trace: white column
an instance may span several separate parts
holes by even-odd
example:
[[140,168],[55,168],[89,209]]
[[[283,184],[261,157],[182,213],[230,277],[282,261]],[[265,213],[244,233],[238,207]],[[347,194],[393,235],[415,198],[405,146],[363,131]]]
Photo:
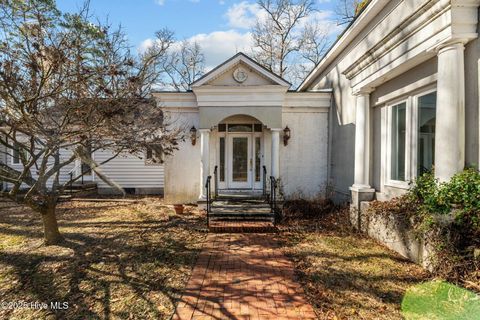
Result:
[[434,164],[435,172],[435,177],[442,181],[447,181],[455,174],[463,170],[465,161],[465,84],[464,61],[464,45],[461,43],[454,43],[441,47],[438,52],[437,105],[436,117],[435,158]]
[[354,184],[351,188],[360,189],[370,189],[369,179],[370,173],[370,165],[369,161],[370,157],[370,96],[369,92],[360,92],[356,94],[356,111],[355,134],[355,149],[354,180]]
[[271,130],[271,175],[276,178],[279,178],[280,174],[279,173],[279,166],[280,158],[279,160],[280,154],[279,156],[280,140],[280,131],[283,129],[273,128]]
[[200,135],[201,162],[200,173],[200,193],[199,200],[206,200],[206,191],[205,186],[207,178],[210,172],[209,153],[209,141],[210,129],[199,129]]

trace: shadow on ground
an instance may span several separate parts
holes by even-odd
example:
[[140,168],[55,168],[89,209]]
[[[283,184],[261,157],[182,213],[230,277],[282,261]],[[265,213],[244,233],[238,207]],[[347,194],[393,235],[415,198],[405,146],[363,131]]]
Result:
[[0,293],[3,301],[52,302],[68,302],[67,310],[0,309],[0,318],[39,319],[45,318],[72,319],[149,318],[168,319],[173,312],[175,303],[179,298],[204,240],[205,234],[199,230],[205,225],[202,215],[176,216],[157,206],[155,200],[133,204],[84,203],[80,202],[61,204],[58,213],[60,228],[66,240],[62,246],[43,247],[42,242],[42,232],[39,217],[27,208],[3,203],[0,207]]

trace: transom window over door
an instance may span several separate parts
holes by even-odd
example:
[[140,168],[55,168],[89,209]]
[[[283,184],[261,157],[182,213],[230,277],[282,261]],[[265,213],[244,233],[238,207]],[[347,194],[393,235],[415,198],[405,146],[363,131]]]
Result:
[[386,179],[385,184],[390,185],[408,188],[408,182],[420,175],[432,169],[434,164],[435,144],[436,99],[436,91],[430,92],[409,96],[406,100],[387,106],[387,118],[386,122],[387,128],[387,137],[385,146],[387,151],[386,168]]

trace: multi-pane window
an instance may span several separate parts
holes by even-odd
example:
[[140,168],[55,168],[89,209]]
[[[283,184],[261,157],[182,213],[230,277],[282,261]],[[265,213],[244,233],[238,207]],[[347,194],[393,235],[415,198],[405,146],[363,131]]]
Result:
[[255,137],[255,180],[256,182],[260,182],[261,180],[261,138],[259,137]]
[[225,180],[225,137],[220,137],[220,155],[219,153],[220,159],[220,180],[218,181],[224,182]]
[[417,176],[431,170],[434,162],[435,148],[435,126],[436,104],[436,93],[431,93],[426,95],[425,95],[418,98],[418,114],[417,137]]
[[409,97],[403,102],[392,105],[387,108],[388,114],[388,137],[386,146],[388,155],[387,176],[388,181],[393,182],[401,182],[405,185],[409,181],[429,170],[433,169],[435,149],[436,96],[436,92],[432,92]]
[[391,156],[391,180],[405,181],[405,177],[406,145],[406,103],[402,103],[392,107],[392,113]]
[[159,165],[163,163],[163,151],[161,146],[156,144],[152,144],[146,148],[145,157],[145,164],[150,165]]
[[11,152],[12,158],[12,164],[21,164],[21,159],[20,155],[21,151],[25,156],[25,150],[22,149],[21,145],[15,142],[13,145],[13,148]]

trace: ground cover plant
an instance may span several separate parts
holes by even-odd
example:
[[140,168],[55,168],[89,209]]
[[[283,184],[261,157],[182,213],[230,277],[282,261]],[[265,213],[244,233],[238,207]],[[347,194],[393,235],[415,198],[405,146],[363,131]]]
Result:
[[427,243],[435,250],[431,260],[431,268],[434,275],[480,293],[480,174],[477,169],[469,168],[454,176],[449,182],[439,183],[432,172],[427,173],[418,178],[413,184],[409,192],[403,196],[387,202],[373,202],[368,211],[368,215],[378,215],[391,216],[397,221],[402,221],[409,229],[413,230],[417,238]]
[[[290,219],[283,223],[280,228],[284,241],[284,251],[294,262],[299,279],[310,301],[315,308],[320,319],[402,319],[401,310],[401,301],[408,287],[430,278],[428,272],[368,237],[357,232],[350,227],[348,220],[348,209],[337,208],[330,203],[329,210],[319,210],[316,217],[313,209],[302,217],[297,207],[309,207],[302,201],[286,202],[288,215],[294,215],[297,219]],[[311,205],[315,207],[315,203],[324,203],[324,200],[318,200]]]
[[181,294],[206,235],[202,230],[206,223],[196,207],[187,206],[185,215],[175,215],[173,210],[157,198],[103,199],[99,201],[81,200],[61,203],[58,207],[59,226],[66,239],[62,246],[44,246],[40,217],[29,208],[6,200],[0,202],[0,294],[3,302],[16,302],[21,301],[45,303],[54,302],[68,302],[68,309],[54,311],[28,308],[0,309],[0,319],[169,319]]

